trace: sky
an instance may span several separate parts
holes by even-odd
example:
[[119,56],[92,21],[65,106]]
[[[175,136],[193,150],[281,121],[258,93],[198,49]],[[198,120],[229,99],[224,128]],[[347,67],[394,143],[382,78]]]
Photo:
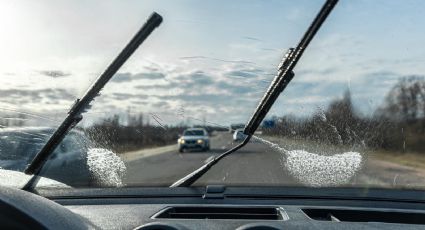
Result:
[[[61,120],[75,100],[81,96],[127,43],[154,10],[163,16],[163,22],[112,79],[93,104],[92,108],[85,116],[84,123],[89,124],[97,119],[115,114],[141,113],[158,118],[162,124],[192,123],[205,120],[214,124],[245,123],[253,112],[276,72],[276,68],[287,49],[295,46],[324,1],[285,1],[281,0],[213,1],[172,0],[131,1],[46,1],[0,0],[0,110],[11,113],[20,112],[41,115],[53,120]],[[355,0],[341,0],[306,51],[295,69],[295,78],[282,94],[270,112],[269,116],[291,114],[297,116],[307,116],[321,108],[326,108],[330,101],[341,98],[345,90],[349,89],[356,107],[361,114],[369,115],[382,104],[386,94],[401,77],[412,75],[424,75],[425,33],[422,14],[425,10],[425,2],[417,0]]]

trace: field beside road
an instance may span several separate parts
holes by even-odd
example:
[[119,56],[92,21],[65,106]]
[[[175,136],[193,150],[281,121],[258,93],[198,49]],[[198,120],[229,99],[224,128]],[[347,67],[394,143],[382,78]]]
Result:
[[[127,172],[124,181],[127,186],[168,186],[199,167],[211,157],[219,155],[236,144],[232,140],[231,134],[226,132],[219,132],[211,138],[211,152],[191,152],[179,153],[176,144],[152,149],[147,149],[125,153],[121,155],[127,167]],[[305,185],[292,173],[287,168],[284,154],[268,145],[254,139],[243,148],[223,159],[201,178],[195,185],[218,184],[245,185]],[[399,186],[416,187],[425,185],[425,171],[418,167],[398,163],[370,153],[362,153],[362,167],[346,185],[351,186],[379,186],[388,187]],[[292,142],[290,148],[307,149],[312,152],[312,146],[308,147],[306,143],[300,143]],[[281,146],[288,146],[288,143],[282,143],[286,140],[273,139],[269,137],[261,137]]]
[[376,151],[374,152],[370,152],[370,158],[376,159],[379,160],[386,161],[411,167],[419,169],[425,169],[425,154],[409,152],[403,153],[397,153],[385,151]]

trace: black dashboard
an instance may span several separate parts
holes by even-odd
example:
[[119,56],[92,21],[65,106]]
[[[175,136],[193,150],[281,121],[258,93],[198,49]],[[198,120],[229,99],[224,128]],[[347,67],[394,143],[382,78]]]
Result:
[[[124,204],[120,205],[116,204],[114,205],[95,205],[67,206],[68,209],[80,215],[88,218],[94,225],[99,226],[104,229],[217,229],[361,229],[374,229],[378,228],[387,229],[391,228],[398,229],[402,228],[415,229],[423,229],[424,219],[425,213],[411,211],[391,209],[364,209],[335,206],[330,207],[316,206],[279,205],[271,205],[267,206],[261,205],[208,205],[202,204],[190,205],[180,204],[176,205],[152,204]],[[220,214],[207,214],[212,216],[221,214],[221,218],[199,218],[199,213],[184,213],[183,217],[161,218],[155,218],[155,215],[162,211],[175,208],[188,209],[220,209]],[[243,216],[244,208],[271,209],[280,209],[285,218],[274,219],[256,214]],[[407,223],[408,219],[404,222],[395,216],[398,214],[410,214],[412,223]],[[353,215],[343,219],[338,219],[343,216],[340,211],[350,211]],[[228,209],[239,209],[241,213],[237,215],[227,212]],[[379,219],[379,214],[389,215],[387,219],[383,218]],[[330,210],[336,211],[334,215],[324,213]],[[320,211],[317,213],[306,213],[305,210],[314,211]],[[152,228],[154,226],[162,226],[164,227]],[[144,228],[141,226],[149,226],[150,228]],[[365,218],[365,214],[370,216]]]
[[[2,187],[0,191],[2,204],[1,213],[1,229],[148,229],[303,229],[425,229],[425,203],[420,200],[424,197],[423,192],[415,191],[406,192],[404,199],[392,200],[385,198],[393,191],[356,191],[356,193],[363,193],[363,197],[350,198],[341,196],[336,198],[335,194],[353,190],[329,189],[317,190],[313,192],[323,191],[321,196],[305,196],[312,190],[301,190],[295,195],[296,188],[286,189],[286,193],[277,194],[270,191],[277,191],[282,189],[262,189],[269,192],[269,196],[252,195],[260,190],[251,189],[251,196],[241,193],[247,188],[227,189],[225,194],[214,196],[208,196],[203,188],[181,188],[173,190],[172,194],[166,188],[160,189],[127,188],[117,189],[101,189],[42,191],[35,191],[47,198],[20,190]],[[372,198],[374,192],[383,196]]]

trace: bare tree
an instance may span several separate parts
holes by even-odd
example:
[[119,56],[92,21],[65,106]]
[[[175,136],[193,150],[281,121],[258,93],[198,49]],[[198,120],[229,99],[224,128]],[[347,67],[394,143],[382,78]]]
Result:
[[425,112],[425,78],[422,76],[409,76],[400,79],[398,83],[391,89],[386,98],[384,107],[380,109],[380,115],[391,119],[395,119],[399,121],[410,123],[415,122],[424,118]]

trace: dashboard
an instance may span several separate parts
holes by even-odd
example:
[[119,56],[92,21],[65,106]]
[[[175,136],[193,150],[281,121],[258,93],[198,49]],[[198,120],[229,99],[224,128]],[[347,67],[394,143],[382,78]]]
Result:
[[113,193],[109,190],[96,189],[66,192],[38,191],[44,197],[20,190],[1,187],[0,192],[1,200],[0,223],[2,229],[79,229],[164,229],[168,230],[181,229],[236,229],[240,230],[255,229],[406,229],[425,229],[425,203],[406,200],[402,201],[356,199],[338,199],[324,196],[320,197],[268,196],[259,197],[237,196],[207,196],[198,193],[200,189],[184,189],[176,190],[173,196],[159,193],[153,194],[154,189],[144,194],[138,193],[144,189],[124,189],[121,194]]

